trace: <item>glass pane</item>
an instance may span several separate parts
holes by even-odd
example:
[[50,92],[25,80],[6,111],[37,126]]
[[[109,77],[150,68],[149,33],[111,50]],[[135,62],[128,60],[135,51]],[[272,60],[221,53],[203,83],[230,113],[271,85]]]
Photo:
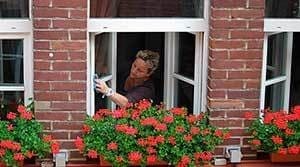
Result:
[[13,40],[2,39],[1,41],[0,39],[0,86],[6,85],[10,85],[15,84],[13,85],[21,84],[22,86],[23,80],[23,40],[19,39]]
[[194,79],[194,75],[195,57],[195,35],[188,33],[177,33],[176,36],[178,37],[176,43],[177,41],[178,46],[176,46],[175,61],[175,72],[179,74],[189,78]]
[[100,77],[111,75],[112,67],[111,68],[112,54],[112,46],[111,48],[112,42],[112,34],[110,33],[102,33],[100,34],[95,36],[95,71],[98,75]]
[[17,106],[19,104],[24,102],[24,92],[22,91],[0,91],[0,116],[1,120],[6,119],[6,114],[11,111],[16,112]]
[[267,63],[267,72],[266,77],[267,79],[271,79],[280,76],[285,75],[286,61],[287,52],[286,48],[287,42],[287,33],[282,33],[274,35],[273,35],[268,38],[268,44]]
[[272,85],[266,87],[265,98],[265,108],[269,108],[273,110],[278,110],[283,109],[284,101],[284,82],[282,82]]
[[266,0],[266,6],[265,13],[266,17],[273,18],[295,18],[300,17],[300,5],[299,0]]
[[194,89],[193,85],[191,85],[182,81],[175,79],[175,106],[178,107],[185,107],[187,108],[189,113],[191,114],[193,113],[194,95]]
[[300,41],[300,33],[298,32],[294,32],[293,35],[293,50],[291,71],[291,75],[290,94],[290,107],[293,107],[297,105],[300,105],[300,66],[299,67],[300,62],[300,58],[299,53],[300,55],[300,49],[299,45]]
[[0,0],[0,18],[28,18],[29,16],[29,0]]
[[90,17],[125,17],[129,18],[132,17],[189,17],[194,18],[198,17],[203,18],[203,10],[204,0],[90,0]]

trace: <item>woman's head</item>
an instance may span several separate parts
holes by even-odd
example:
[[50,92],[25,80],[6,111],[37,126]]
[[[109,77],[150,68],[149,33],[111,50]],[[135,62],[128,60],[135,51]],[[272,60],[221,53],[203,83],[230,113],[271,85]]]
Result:
[[151,76],[156,69],[157,69],[159,62],[159,56],[160,58],[159,53],[148,50],[141,50],[136,54],[136,58],[131,67],[130,76],[132,78],[143,78]]

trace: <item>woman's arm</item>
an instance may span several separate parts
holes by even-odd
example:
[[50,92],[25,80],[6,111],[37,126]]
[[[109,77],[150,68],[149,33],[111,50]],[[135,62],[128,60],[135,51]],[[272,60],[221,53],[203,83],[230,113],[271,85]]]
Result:
[[[96,79],[96,90],[107,96],[109,98],[115,103],[121,107],[125,107],[127,105],[128,101],[128,99],[124,96],[118,93],[111,90],[104,81],[98,79],[97,81]],[[110,92],[111,91],[113,92]]]

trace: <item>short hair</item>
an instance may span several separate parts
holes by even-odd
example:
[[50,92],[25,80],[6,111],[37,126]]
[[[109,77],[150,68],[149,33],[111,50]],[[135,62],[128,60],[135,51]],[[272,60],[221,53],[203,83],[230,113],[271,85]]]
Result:
[[145,61],[149,66],[150,64],[150,68],[148,69],[148,73],[152,73],[151,74],[158,68],[159,64],[159,58],[160,56],[158,52],[156,52],[148,50],[141,50],[136,54],[136,58],[140,58]]

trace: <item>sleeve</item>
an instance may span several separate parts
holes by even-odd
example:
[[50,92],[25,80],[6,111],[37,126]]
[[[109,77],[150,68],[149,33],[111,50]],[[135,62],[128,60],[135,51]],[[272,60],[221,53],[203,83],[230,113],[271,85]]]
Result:
[[153,99],[154,93],[154,89],[153,87],[149,87],[141,86],[142,87],[137,87],[128,92],[127,93],[125,96],[128,100],[131,103],[135,103],[143,99]]

